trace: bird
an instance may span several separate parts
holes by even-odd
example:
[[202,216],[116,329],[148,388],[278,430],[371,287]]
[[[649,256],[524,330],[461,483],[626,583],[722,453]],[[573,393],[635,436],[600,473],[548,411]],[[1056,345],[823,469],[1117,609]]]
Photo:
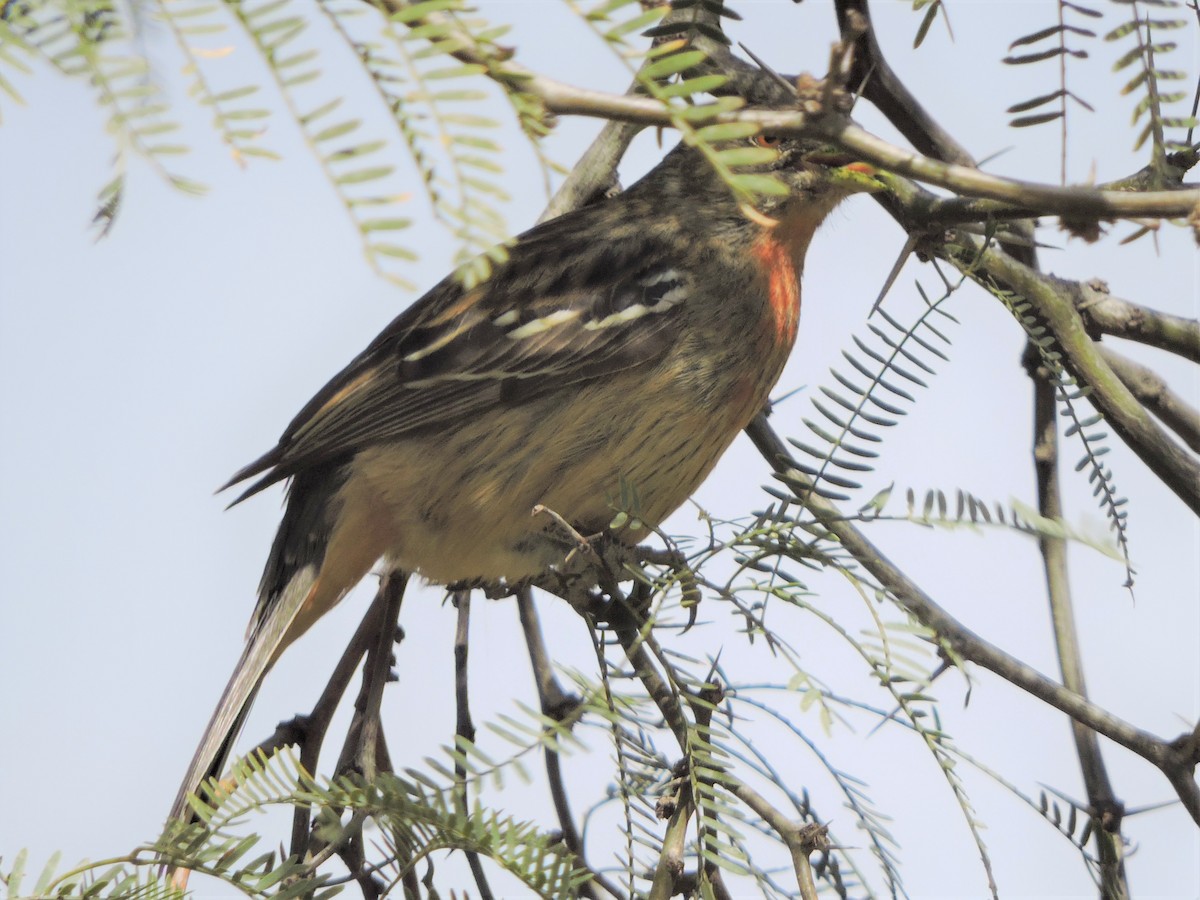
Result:
[[[573,546],[558,524],[530,511],[537,504],[585,535],[602,533],[632,546],[687,500],[767,399],[796,340],[800,310],[800,277],[812,235],[841,200],[854,193],[883,189],[870,168],[811,140],[760,133],[714,146],[749,151],[750,171],[772,175],[785,190],[738,198],[694,141],[683,140],[629,189],[533,227],[515,239],[488,279],[472,287],[450,274],[405,310],[300,410],[272,449],[236,473],[224,488],[252,480],[235,504],[280,481],[288,481],[285,510],[266,562],[244,648],[181,784],[170,819],[188,821],[191,796],[222,772],[262,681],[281,653],[385,558],[388,565],[437,583],[519,583],[561,564]],[[617,517],[622,499],[636,507]]]

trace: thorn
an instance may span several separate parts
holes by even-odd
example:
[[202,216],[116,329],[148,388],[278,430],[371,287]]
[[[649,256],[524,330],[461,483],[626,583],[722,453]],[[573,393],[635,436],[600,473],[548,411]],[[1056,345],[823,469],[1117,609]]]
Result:
[[739,42],[738,46],[766,73],[774,80],[788,91],[791,95],[796,95],[796,87],[772,68],[760,58],[743,43]]
[[894,284],[907,259],[913,253],[920,240],[919,235],[909,234],[893,266],[886,279],[877,298],[872,306],[868,315],[869,320],[880,308],[884,299]]

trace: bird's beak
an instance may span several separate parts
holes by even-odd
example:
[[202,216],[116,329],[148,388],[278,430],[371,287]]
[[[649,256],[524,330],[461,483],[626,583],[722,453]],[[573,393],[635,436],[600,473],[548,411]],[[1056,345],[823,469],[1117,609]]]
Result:
[[887,185],[880,179],[876,169],[868,164],[861,162],[854,162],[832,169],[829,173],[830,182],[848,193],[875,193],[887,190]]
[[831,184],[848,193],[875,193],[887,190],[886,185],[875,168],[867,163],[856,161],[850,156],[839,151],[819,151],[804,156],[805,161],[824,167],[828,170],[826,176]]

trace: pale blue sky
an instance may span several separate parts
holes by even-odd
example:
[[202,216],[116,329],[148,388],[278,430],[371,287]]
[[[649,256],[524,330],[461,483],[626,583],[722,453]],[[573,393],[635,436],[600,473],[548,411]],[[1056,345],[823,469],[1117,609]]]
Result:
[[[113,150],[85,88],[45,71],[15,80],[28,105],[0,104],[0,377],[4,439],[0,444],[0,560],[5,647],[0,666],[6,738],[0,745],[0,856],[30,846],[34,866],[56,849],[69,861],[118,853],[155,835],[203,725],[236,657],[282,497],[278,488],[228,513],[212,489],[270,445],[300,405],[417,295],[397,291],[365,266],[354,232],[293,127],[277,115],[264,141],[285,158],[239,170],[206,131],[207,116],[184,97],[172,48],[160,35],[148,44],[195,151],[176,167],[211,187],[203,199],[181,195],[135,161],[124,209],[110,238],[94,244],[86,227]],[[1197,523],[1113,438],[1110,467],[1130,504],[1132,550],[1139,573],[1136,604],[1122,588],[1122,568],[1088,549],[1071,550],[1076,598],[1093,698],[1140,727],[1173,737],[1199,715]],[[1033,501],[1028,388],[1019,366],[1021,332],[992,299],[964,290],[950,308],[959,319],[950,361],[890,439],[868,487],[965,488],[987,499]],[[922,54],[907,52],[918,20],[905,3],[879,3],[878,20],[895,68],[979,158],[1008,148],[992,171],[1052,183],[1058,176],[1057,129],[1005,129],[1005,107],[1051,88],[1053,73],[995,65],[1012,38],[1052,22],[1051,3],[954,2],[955,43],[936,25]],[[875,529],[888,553],[965,623],[1044,672],[1056,672],[1035,545],[1012,534],[935,534],[910,525]],[[869,781],[877,806],[893,817],[912,896],[983,896],[986,884],[969,837],[933,762],[910,738],[840,729],[824,745],[839,766]],[[777,391],[832,383],[827,371],[857,332],[904,239],[871,199],[859,196],[836,213],[809,253],[800,343]],[[1068,730],[1061,717],[979,671],[969,707],[962,710],[962,678],[949,675],[938,688],[948,729],[961,745],[1035,796],[1040,782],[1083,796]],[[402,763],[416,764],[452,736],[452,611],[429,589],[406,602],[399,686],[389,689],[385,723]],[[1155,243],[1081,245],[1047,229],[1043,267],[1066,278],[1104,278],[1118,296],[1195,317],[1200,289],[1196,250],[1187,234],[1167,227]],[[1041,819],[979,777],[966,773],[1004,897],[1092,896],[1078,859]],[[575,48],[577,25],[555,2],[482,2],[490,18],[514,21],[523,61],[574,83],[623,90],[628,78],[601,47]],[[267,682],[244,737],[248,746],[313,699],[370,595],[356,593],[287,655]],[[1142,165],[1125,132],[1131,100],[1116,98],[1107,73],[1117,48],[1100,43],[1079,88],[1100,113],[1073,117],[1071,177],[1118,178]],[[1188,816],[1177,807],[1127,821],[1135,896],[1193,898],[1200,889],[1200,849]],[[533,696],[512,602],[475,603],[472,654],[477,724]],[[742,3],[737,37],[781,69],[823,68],[834,29],[828,3]],[[768,470],[742,438],[696,498],[717,517],[737,516]],[[836,649],[812,619],[799,619],[790,637],[811,669],[844,693],[867,689],[863,666]],[[519,138],[507,136],[511,229],[531,224],[545,202],[540,178]],[[1133,807],[1171,798],[1169,786],[1149,765],[1105,743],[1118,794]],[[734,622],[713,602],[686,649],[751,669]],[[557,660],[585,669],[593,657],[580,624],[560,602],[540,603]],[[424,290],[447,270],[453,242],[427,222],[402,237],[423,256],[406,275]],[[851,820],[810,759],[787,758],[794,777],[851,839]],[[581,811],[603,788],[608,747],[593,733],[597,756],[568,762]],[[1194,403],[1200,396],[1195,370],[1158,353],[1129,347]],[[887,304],[898,317],[915,308],[914,279],[936,292],[937,274],[910,262]],[[816,583],[830,611],[868,628],[852,591],[830,578]],[[1084,477],[1067,479],[1071,519],[1104,530]],[[598,126],[568,122],[547,148],[569,165]],[[812,408],[803,391],[777,408],[775,427],[797,435]],[[504,795],[513,812],[547,817],[545,791],[538,785]],[[651,135],[642,135],[623,172],[626,184],[660,155]],[[359,90],[346,61],[328,61],[330,94]],[[1199,70],[1194,29],[1182,34],[1181,67]],[[694,512],[685,507],[667,526],[672,533],[698,533]],[[266,80],[242,47],[234,57],[245,80]],[[824,742],[816,718],[795,705],[796,722]],[[763,665],[763,677],[786,681],[787,674]]]

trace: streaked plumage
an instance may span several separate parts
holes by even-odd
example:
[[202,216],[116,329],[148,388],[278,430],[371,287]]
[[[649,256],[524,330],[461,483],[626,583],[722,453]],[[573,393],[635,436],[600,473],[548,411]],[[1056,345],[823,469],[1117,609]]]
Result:
[[624,497],[635,497],[640,528],[626,527],[616,537],[634,543],[687,499],[766,399],[794,343],[799,315],[799,273],[812,232],[843,196],[862,187],[832,177],[828,168],[804,160],[805,145],[783,141],[775,168],[793,190],[788,198],[771,197],[749,218],[697,151],[681,146],[626,193],[544,223],[521,236],[489,281],[468,291],[448,277],[403,313],[301,410],[272,450],[235,475],[230,484],[259,476],[239,500],[278,480],[291,479],[287,507],[264,572],[246,649],[184,782],[173,815],[186,815],[185,797],[205,775],[219,771],[262,677],[281,651],[338,601],[380,558],[436,582],[521,580],[561,561],[571,546],[547,518],[530,516],[535,503],[551,508],[585,535],[606,530]]

